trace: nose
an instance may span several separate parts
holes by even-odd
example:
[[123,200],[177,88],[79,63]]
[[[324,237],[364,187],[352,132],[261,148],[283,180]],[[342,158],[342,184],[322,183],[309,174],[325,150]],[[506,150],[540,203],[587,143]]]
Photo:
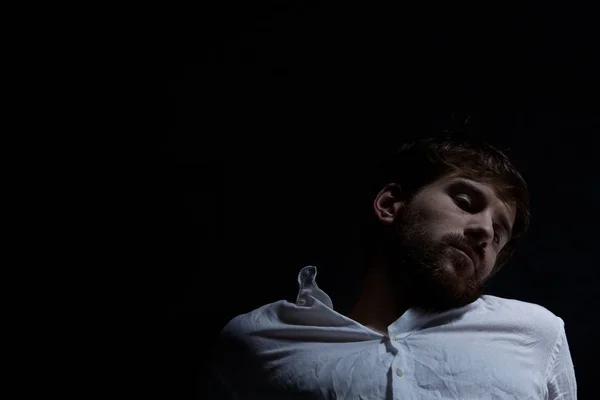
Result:
[[472,214],[465,230],[465,235],[472,243],[478,247],[485,248],[493,240],[494,234],[493,225],[491,217],[487,215],[487,213]]

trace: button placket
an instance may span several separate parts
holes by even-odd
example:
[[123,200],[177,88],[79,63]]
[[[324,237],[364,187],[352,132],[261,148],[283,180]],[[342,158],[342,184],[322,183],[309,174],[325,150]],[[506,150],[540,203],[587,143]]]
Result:
[[392,367],[396,376],[399,377],[403,377],[404,373],[403,366],[401,365],[404,359],[401,355],[400,349],[402,345],[401,341],[405,338],[402,334],[398,335],[400,334],[390,332],[389,337],[389,343],[392,348],[397,350],[393,352],[394,356],[394,362]]

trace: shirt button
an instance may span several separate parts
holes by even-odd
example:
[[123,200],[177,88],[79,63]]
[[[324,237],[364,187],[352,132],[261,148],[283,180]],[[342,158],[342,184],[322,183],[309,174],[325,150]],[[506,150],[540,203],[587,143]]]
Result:
[[396,374],[400,377],[404,376],[403,375],[403,371],[399,368],[396,369]]

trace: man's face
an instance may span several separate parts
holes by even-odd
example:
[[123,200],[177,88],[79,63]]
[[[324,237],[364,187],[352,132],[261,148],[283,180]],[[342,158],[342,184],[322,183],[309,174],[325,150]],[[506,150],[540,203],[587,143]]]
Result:
[[390,273],[393,280],[408,282],[413,305],[427,309],[441,311],[466,305],[474,301],[483,294],[483,285],[493,268],[498,254],[509,239],[515,217],[515,208],[502,202],[497,196],[493,188],[488,185],[455,175],[445,177],[419,190],[408,203],[395,203],[396,211],[393,219],[391,240],[386,240],[386,247],[391,260]]

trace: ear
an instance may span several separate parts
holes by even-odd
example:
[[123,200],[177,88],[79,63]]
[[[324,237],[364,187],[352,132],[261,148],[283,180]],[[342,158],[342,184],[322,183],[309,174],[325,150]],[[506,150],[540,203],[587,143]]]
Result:
[[374,201],[373,208],[376,218],[387,226],[392,224],[398,212],[404,204],[401,195],[401,189],[399,185],[395,183],[389,183],[379,192]]

